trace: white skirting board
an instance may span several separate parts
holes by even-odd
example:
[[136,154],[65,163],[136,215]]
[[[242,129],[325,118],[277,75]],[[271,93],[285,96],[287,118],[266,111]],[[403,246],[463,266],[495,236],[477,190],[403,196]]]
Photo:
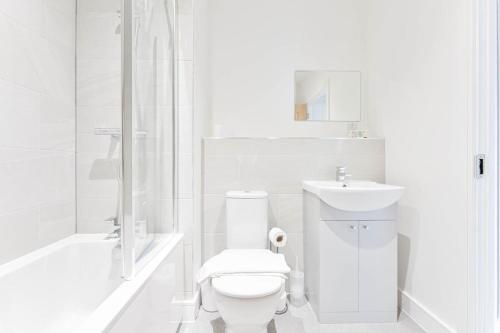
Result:
[[426,307],[404,291],[399,290],[400,302],[401,311],[403,312],[415,322],[425,331],[431,333],[456,333],[456,331],[448,325]]
[[187,323],[195,322],[198,316],[199,311],[201,304],[201,296],[199,288],[196,292],[190,294],[190,298],[186,298],[181,301],[176,302],[183,307],[182,322]]

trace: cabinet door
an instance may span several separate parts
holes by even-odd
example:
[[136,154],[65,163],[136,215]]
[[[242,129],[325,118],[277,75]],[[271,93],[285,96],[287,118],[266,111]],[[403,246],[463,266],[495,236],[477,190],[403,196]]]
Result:
[[359,221],[359,228],[359,312],[367,312],[396,311],[397,307],[397,234],[395,225],[395,221]]
[[321,312],[358,312],[358,221],[321,221],[319,230],[320,244],[320,294]]

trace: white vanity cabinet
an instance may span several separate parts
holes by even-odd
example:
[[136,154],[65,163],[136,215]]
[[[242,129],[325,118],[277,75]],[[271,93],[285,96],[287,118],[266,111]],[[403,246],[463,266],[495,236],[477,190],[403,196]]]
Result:
[[396,205],[372,212],[351,212],[341,211],[327,205],[312,193],[304,190],[304,264],[307,296],[318,318],[321,323],[366,322],[391,322],[397,320],[397,234],[395,222]]

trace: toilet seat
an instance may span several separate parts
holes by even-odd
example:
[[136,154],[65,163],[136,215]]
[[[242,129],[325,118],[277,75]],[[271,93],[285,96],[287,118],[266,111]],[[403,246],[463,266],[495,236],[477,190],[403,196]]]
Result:
[[[219,254],[207,260],[198,273],[197,277],[197,281],[201,286],[203,308],[210,312],[220,311],[220,305],[217,305],[216,299],[218,296],[236,301],[255,303],[266,298],[272,298],[276,295],[286,294],[284,287],[286,276],[290,271],[283,254],[273,253],[266,249],[226,249]],[[275,306],[275,311],[284,309],[285,304]],[[277,285],[281,285],[282,291],[277,290]],[[268,295],[259,297],[258,295],[264,295]]]
[[283,278],[278,276],[254,275],[227,275],[218,277],[212,279],[212,285],[215,291],[223,295],[230,297],[246,299],[264,297],[280,292],[283,284]]
[[271,251],[263,249],[229,249],[221,251],[221,253],[207,260],[198,273],[197,282],[201,284],[206,280],[214,277],[233,274],[246,275],[265,275],[266,273],[273,274],[288,274],[290,269],[286,262],[283,254],[272,253]]

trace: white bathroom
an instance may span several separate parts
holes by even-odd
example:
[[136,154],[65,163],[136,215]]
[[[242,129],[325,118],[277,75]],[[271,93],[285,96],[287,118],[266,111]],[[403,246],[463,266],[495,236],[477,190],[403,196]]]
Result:
[[84,0],[1,0],[0,5],[0,307],[0,333],[480,333],[500,333],[499,123],[500,77],[500,8],[496,0]]

